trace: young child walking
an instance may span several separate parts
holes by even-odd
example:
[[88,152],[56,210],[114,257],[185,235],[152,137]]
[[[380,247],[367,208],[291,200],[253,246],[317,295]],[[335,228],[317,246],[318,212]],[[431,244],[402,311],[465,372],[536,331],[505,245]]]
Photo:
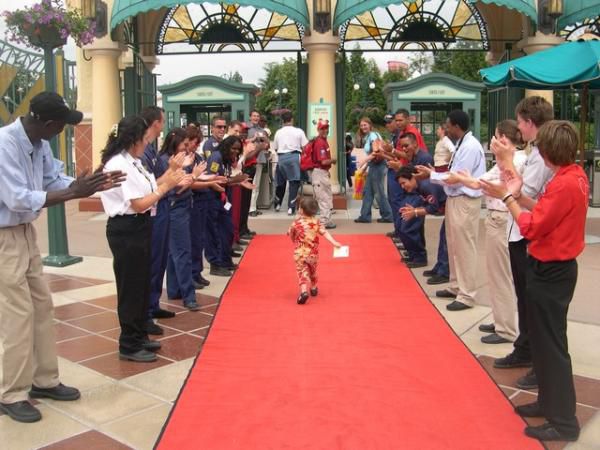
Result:
[[318,280],[317,275],[317,267],[319,251],[319,236],[321,235],[331,243],[334,247],[341,247],[341,244],[335,240],[316,216],[318,209],[318,203],[313,197],[304,197],[299,200],[298,215],[288,230],[288,234],[295,246],[294,257],[301,292],[297,300],[297,304],[305,304],[309,296],[309,288],[311,296],[316,296],[318,292],[317,284]]

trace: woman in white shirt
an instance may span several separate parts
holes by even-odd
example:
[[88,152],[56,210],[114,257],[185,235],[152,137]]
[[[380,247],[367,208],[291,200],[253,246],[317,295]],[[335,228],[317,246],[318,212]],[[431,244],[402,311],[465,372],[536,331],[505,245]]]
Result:
[[117,188],[101,193],[102,204],[109,217],[107,224],[107,238],[114,260],[113,266],[116,280],[118,304],[118,313],[121,330],[119,341],[120,359],[142,362],[150,362],[156,360],[156,356],[153,352],[161,348],[158,342],[149,340],[145,328],[150,291],[151,241],[152,228],[150,218],[155,210],[157,201],[177,184],[183,177],[183,173],[177,166],[177,162],[156,182],[153,174],[146,171],[139,158],[144,153],[147,125],[141,117],[131,116],[122,119],[109,137],[106,147],[102,153],[102,161],[105,171],[119,170],[126,174],[126,180]]

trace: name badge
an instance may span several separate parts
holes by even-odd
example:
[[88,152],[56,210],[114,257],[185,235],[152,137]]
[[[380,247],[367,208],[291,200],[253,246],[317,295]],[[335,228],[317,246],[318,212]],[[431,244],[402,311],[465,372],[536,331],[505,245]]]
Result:
[[155,205],[151,207],[151,212],[150,210],[151,214],[151,217],[155,217],[157,213],[157,208],[156,203]]
[[232,208],[232,204],[230,202],[226,202],[224,205],[224,209],[227,211],[228,211]]
[[219,163],[215,162],[212,162],[210,169],[210,171],[215,173],[218,172],[219,168]]

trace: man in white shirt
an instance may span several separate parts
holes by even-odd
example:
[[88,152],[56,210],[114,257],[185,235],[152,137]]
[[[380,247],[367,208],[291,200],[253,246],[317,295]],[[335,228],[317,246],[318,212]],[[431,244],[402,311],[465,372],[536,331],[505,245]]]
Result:
[[50,290],[43,276],[42,262],[37,242],[37,235],[32,223],[41,213],[42,209],[74,199],[87,197],[98,191],[118,186],[123,179],[122,172],[96,172],[90,175],[85,172],[75,180],[63,174],[64,163],[54,158],[48,141],[61,133],[66,124],[75,125],[82,121],[82,113],[71,109],[60,95],[52,92],[42,92],[31,99],[29,114],[0,129],[0,232],[0,345],[3,349],[0,362],[0,411],[17,421],[27,423],[39,421],[42,417],[40,411],[29,402],[29,398],[48,398],[59,401],[77,400],[80,396],[78,389],[60,384],[54,326],[54,310]]
[[275,207],[278,212],[281,205],[286,188],[286,183],[289,182],[288,215],[293,215],[296,207],[296,200],[301,181],[300,159],[302,151],[308,140],[303,130],[293,126],[293,116],[291,112],[287,111],[281,115],[283,126],[275,134],[273,148],[278,153],[278,163],[276,173],[276,190]]

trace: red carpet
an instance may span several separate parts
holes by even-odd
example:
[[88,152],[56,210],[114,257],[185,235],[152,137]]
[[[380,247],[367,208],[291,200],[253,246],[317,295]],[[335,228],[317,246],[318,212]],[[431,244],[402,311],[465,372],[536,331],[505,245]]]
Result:
[[399,261],[398,255],[390,240],[382,236],[356,236],[338,235],[340,242],[350,245],[350,259],[333,259],[331,247],[326,241],[321,244],[319,296],[302,306],[296,304],[297,285],[292,256],[292,245],[285,236],[260,236],[254,239],[224,296],[206,343],[194,367],[157,445],[158,449],[324,449],[384,449],[448,449],[507,450],[542,449],[541,444],[523,435],[524,423],[513,411],[509,402],[427,299],[410,273]]

